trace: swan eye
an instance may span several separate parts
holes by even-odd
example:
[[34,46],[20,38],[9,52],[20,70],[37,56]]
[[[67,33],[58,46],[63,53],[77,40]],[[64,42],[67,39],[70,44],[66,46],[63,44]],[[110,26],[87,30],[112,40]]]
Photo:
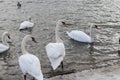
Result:
[[30,37],[32,38],[32,42],[33,40],[36,44],[37,42],[34,37]]
[[61,23],[66,27],[66,23],[64,22]]

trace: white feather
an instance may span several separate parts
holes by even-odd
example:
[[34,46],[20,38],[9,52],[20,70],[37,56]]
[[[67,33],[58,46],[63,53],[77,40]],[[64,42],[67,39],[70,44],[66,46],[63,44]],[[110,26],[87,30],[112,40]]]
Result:
[[47,55],[51,63],[52,67],[54,70],[60,65],[61,61],[63,61],[63,59],[65,55],[65,47],[63,43],[49,43],[46,47],[46,49]]
[[31,54],[25,54],[19,57],[19,64],[22,71],[24,75],[27,73],[31,75],[37,79],[38,80],[43,80],[43,75],[41,71],[40,63],[39,59],[35,56]]
[[22,71],[25,76],[27,73],[34,77],[38,80],[43,80],[43,75],[41,69],[40,61],[39,60],[35,55],[31,54],[30,53],[26,51],[25,47],[26,41],[31,39],[31,35],[26,35],[23,39],[21,45],[21,47],[23,55],[20,56],[18,62],[19,60],[19,64]]
[[9,48],[10,47],[3,44],[0,44],[0,53],[2,53],[8,50]]
[[[63,21],[65,23],[64,20],[58,20],[56,24],[55,32],[56,42],[57,43],[50,43],[44,48],[46,48],[46,52],[49,59],[51,63],[51,65],[54,71],[59,65],[60,65],[63,60],[63,59],[65,55],[65,47],[63,42],[61,38],[60,40],[59,33],[60,24],[61,25],[63,25]],[[64,24],[64,25],[65,25],[66,24]]]
[[25,21],[21,23],[19,29],[21,29],[32,28],[34,25],[34,23],[27,21]]
[[78,41],[83,42],[87,42],[91,43],[92,42],[91,37],[82,31],[77,30],[73,30],[70,32],[66,32],[70,38],[71,38]]

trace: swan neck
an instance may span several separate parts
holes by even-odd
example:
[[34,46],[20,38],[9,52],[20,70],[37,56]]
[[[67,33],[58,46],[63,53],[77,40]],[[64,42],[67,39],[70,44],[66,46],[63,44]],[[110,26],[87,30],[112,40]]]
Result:
[[21,49],[23,54],[28,53],[25,48],[26,44],[26,38],[23,38],[23,40],[21,44]]
[[6,34],[3,34],[2,37],[2,43],[7,46],[9,47],[9,43],[8,45],[6,38]]
[[91,41],[95,40],[94,39],[93,32],[92,27],[93,29],[93,24],[91,24],[90,27],[90,33]]
[[59,34],[60,36],[59,30],[60,26],[57,22],[55,32],[56,42],[64,42],[60,39]]

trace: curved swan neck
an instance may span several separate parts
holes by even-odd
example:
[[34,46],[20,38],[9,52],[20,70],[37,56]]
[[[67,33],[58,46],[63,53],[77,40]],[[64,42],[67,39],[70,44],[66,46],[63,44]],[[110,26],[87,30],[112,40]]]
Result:
[[56,25],[55,33],[56,41],[57,42],[64,42],[60,39],[59,34],[60,36],[59,30],[60,26],[59,23],[61,22],[57,22]]
[[94,39],[93,33],[92,29],[94,24],[92,22],[90,25],[90,33],[91,41],[95,40]]
[[2,43],[7,46],[9,47],[9,45],[6,40],[6,38],[7,34],[5,33],[3,33],[2,38]]
[[23,54],[28,53],[25,48],[26,44],[26,42],[27,38],[25,37],[24,37],[21,44],[21,49]]

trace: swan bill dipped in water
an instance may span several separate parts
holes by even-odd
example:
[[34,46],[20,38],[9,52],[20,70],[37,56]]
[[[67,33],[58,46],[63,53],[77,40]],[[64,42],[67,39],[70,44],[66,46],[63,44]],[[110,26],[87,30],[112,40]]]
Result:
[[33,37],[30,35],[26,35],[23,39],[22,43],[21,44],[21,48],[23,55],[22,54],[19,58],[19,64],[22,71],[24,75],[24,80],[26,80],[26,75],[29,74],[32,76],[34,76],[32,77],[38,80],[43,80],[43,75],[41,69],[41,65],[39,60],[38,57],[34,56],[36,55],[31,54],[25,49],[26,41],[31,40],[35,42],[36,42],[34,38],[35,37]]
[[[49,43],[48,46],[47,44],[45,48],[46,50],[47,55],[50,61],[51,65],[54,71],[59,65],[60,65],[63,60],[65,56],[65,47],[63,42],[60,38],[59,35],[59,31],[58,31],[61,25],[62,27],[62,25],[66,26],[65,22],[63,20],[59,20],[58,22],[57,20],[55,32],[56,42],[54,43]],[[63,66],[63,65],[62,64],[62,66]],[[62,68],[63,70],[63,67]]]
[[6,39],[7,39],[7,36],[9,40],[10,39],[10,35],[7,31],[3,33],[2,36],[2,43],[0,43],[0,53],[3,53],[9,50],[10,47]]

